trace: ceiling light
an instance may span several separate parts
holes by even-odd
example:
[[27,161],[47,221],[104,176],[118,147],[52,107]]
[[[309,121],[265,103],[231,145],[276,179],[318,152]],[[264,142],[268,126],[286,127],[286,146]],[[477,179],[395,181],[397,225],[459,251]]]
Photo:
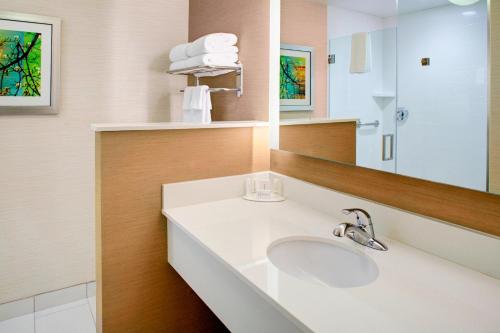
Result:
[[450,2],[456,5],[461,6],[466,6],[474,4],[480,1],[478,0],[447,0]]

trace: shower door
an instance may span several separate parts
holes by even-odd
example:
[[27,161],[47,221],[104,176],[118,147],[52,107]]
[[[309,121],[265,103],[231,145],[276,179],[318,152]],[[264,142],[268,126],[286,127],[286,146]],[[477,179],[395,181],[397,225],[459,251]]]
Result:
[[[395,172],[395,136],[396,128],[394,116],[396,105],[396,28],[389,28],[369,32],[369,38],[371,45],[371,69],[364,73],[350,73],[351,47],[352,35],[330,39],[329,44],[329,116],[333,119],[358,119],[361,124],[372,124],[378,121],[378,126],[369,125],[358,127],[356,138],[356,165],[374,169]],[[386,145],[384,150],[383,143],[384,136]],[[385,152],[385,159],[382,153]]]
[[487,9],[485,0],[471,6],[446,5],[398,16],[397,40],[398,44],[397,93],[398,104],[397,139],[397,173],[414,177],[485,191],[487,178]]

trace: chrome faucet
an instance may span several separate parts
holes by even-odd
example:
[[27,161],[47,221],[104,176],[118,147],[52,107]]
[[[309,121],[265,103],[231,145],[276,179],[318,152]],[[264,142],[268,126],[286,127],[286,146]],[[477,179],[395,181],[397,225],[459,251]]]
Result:
[[345,209],[341,212],[346,215],[352,214],[356,214],[356,225],[349,223],[342,223],[336,226],[333,232],[334,236],[339,237],[343,237],[345,236],[360,244],[376,250],[387,251],[388,247],[381,242],[376,240],[372,221],[370,215],[365,210],[357,208],[350,209]]

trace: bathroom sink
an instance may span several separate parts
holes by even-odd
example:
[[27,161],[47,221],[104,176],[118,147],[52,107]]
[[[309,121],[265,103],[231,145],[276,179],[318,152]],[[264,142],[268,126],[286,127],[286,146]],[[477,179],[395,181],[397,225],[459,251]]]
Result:
[[279,269],[302,280],[314,283],[326,285],[333,287],[342,288],[356,287],[369,284],[377,278],[378,274],[378,267],[372,259],[356,249],[348,247],[340,243],[326,239],[318,238],[294,238],[296,237],[278,240],[272,243],[267,250],[267,255],[271,262]]

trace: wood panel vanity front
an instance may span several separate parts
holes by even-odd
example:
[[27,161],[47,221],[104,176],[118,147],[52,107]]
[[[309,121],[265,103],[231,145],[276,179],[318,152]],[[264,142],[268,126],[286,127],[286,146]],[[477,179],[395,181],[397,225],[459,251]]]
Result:
[[269,170],[268,127],[245,127],[241,128],[229,128],[107,132],[96,133],[96,185],[97,301],[97,320],[98,332],[112,333],[117,332],[225,332],[225,327],[174,270],[167,264],[167,247],[166,224],[161,214],[162,203],[161,192],[162,184],[191,180],[241,174]]

